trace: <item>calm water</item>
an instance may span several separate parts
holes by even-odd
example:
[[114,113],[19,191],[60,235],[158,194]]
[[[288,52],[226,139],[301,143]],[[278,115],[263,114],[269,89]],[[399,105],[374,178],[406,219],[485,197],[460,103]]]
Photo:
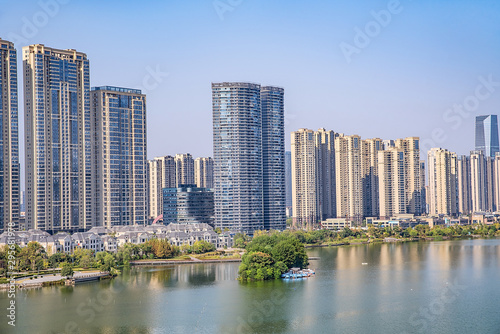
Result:
[[275,281],[252,283],[240,283],[236,280],[238,263],[185,265],[168,267],[132,267],[115,280],[68,287],[47,288],[17,292],[17,324],[15,332],[8,328],[4,315],[8,300],[5,293],[0,293],[1,314],[0,333],[100,333],[104,334],[125,333],[337,333],[500,333],[500,239],[396,244],[364,245],[310,250],[308,255],[321,258],[311,261],[311,267],[317,270],[316,278],[293,282]]

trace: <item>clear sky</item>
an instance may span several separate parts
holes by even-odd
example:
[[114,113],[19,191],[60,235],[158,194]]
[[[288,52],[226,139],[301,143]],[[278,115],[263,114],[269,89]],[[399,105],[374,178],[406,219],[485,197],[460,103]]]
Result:
[[[474,147],[474,115],[499,113],[500,100],[500,2],[495,0],[445,1],[434,0],[368,1],[216,0],[121,1],[71,0],[12,1],[0,0],[0,37],[17,43],[19,61],[22,46],[38,43],[57,48],[72,48],[87,53],[91,62],[91,86],[110,85],[146,89],[148,105],[148,157],[188,152],[195,156],[212,156],[211,82],[228,81],[246,81],[285,87],[287,149],[289,149],[289,132],[305,127],[315,129],[322,127],[347,134],[358,134],[364,138],[393,139],[417,135],[425,142],[424,147],[439,146],[465,155]],[[23,128],[23,110],[21,102],[20,119]],[[463,109],[452,107],[465,104]],[[149,72],[156,72],[156,80]]]

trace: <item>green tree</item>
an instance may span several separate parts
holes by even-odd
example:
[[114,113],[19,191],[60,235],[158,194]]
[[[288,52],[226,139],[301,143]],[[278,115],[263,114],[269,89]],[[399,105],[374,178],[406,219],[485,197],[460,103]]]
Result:
[[67,262],[65,262],[62,264],[61,271],[61,276],[66,277],[72,277],[74,273],[73,266],[73,265]]

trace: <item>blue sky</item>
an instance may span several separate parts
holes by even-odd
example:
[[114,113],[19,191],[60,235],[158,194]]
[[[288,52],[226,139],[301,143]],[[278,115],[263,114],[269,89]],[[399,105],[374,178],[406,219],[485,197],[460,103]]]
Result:
[[[500,102],[500,40],[500,1],[472,1],[404,0],[398,1],[272,1],[268,0],[128,1],[63,0],[13,1],[0,0],[0,38],[18,41],[18,51],[24,45],[40,43],[57,48],[73,48],[86,53],[91,61],[91,86],[109,85],[136,88],[147,86],[148,116],[148,157],[188,152],[196,156],[212,156],[211,81],[246,81],[285,87],[287,150],[289,146],[289,132],[305,127],[315,129],[322,127],[347,134],[358,134],[365,138],[379,137],[389,139],[411,136],[420,136],[425,147],[438,146],[466,155],[474,146],[474,114],[497,114]],[[374,13],[396,8],[383,26],[375,21]],[[340,46],[348,44],[357,49],[348,62]],[[369,35],[369,45],[356,44],[356,31]],[[446,110],[467,102],[469,111]],[[160,71],[156,81],[150,76],[151,71]],[[26,26],[31,24],[36,28],[30,31]]]

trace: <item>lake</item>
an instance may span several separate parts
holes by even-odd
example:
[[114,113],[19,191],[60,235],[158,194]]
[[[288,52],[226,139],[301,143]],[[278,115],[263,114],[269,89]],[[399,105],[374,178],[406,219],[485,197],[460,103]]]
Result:
[[[8,324],[4,315],[0,322],[0,333],[74,333],[107,334],[129,333],[140,334],[173,333],[420,333],[500,333],[500,239],[486,239],[359,245],[309,249],[308,255],[319,259],[310,261],[310,267],[316,270],[316,277],[294,281],[274,281],[241,283],[236,280],[239,263],[195,264],[154,267],[133,267],[125,270],[116,279],[67,287],[61,286],[18,291],[16,297],[17,315],[15,331]],[[0,307],[5,315],[9,300],[5,292],[0,292]]]

